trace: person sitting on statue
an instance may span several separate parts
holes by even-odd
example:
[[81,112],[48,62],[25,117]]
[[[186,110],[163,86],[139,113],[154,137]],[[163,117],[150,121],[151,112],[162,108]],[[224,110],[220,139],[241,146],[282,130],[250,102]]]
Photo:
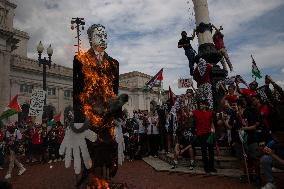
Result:
[[[90,178],[89,183],[93,182],[92,178],[97,177],[109,180],[116,173],[118,161],[117,156],[117,143],[112,135],[115,125],[114,120],[118,118],[122,110],[122,106],[128,99],[128,95],[121,95],[117,98],[119,83],[119,62],[108,55],[105,51],[107,47],[107,33],[105,27],[99,24],[92,24],[87,31],[91,48],[85,53],[80,52],[74,57],[73,66],[73,98],[74,120],[66,130],[65,135],[59,150],[61,155],[65,154],[65,166],[70,168],[72,156],[74,159],[74,164],[75,174],[79,175],[81,171],[81,163],[82,159],[85,167],[82,177],[77,183],[78,188],[86,178]],[[95,184],[89,184],[92,186]]]
[[212,70],[212,65],[206,62],[204,59],[200,58],[195,69],[194,70],[193,78],[197,83],[197,88],[198,86],[197,93],[197,98],[200,99],[205,99],[207,100],[209,104],[209,107],[212,111],[213,107],[213,103],[212,84],[212,80],[211,76]]
[[194,29],[192,36],[190,37],[187,36],[187,32],[186,31],[182,31],[181,34],[182,38],[179,40],[178,44],[178,48],[184,48],[185,54],[187,57],[189,62],[190,74],[191,75],[193,75],[194,65],[195,51],[192,47],[190,43],[190,41],[194,39],[195,35],[195,31]]
[[223,29],[221,25],[219,29],[213,25],[211,25],[215,28],[215,32],[213,36],[213,40],[215,45],[215,48],[218,50],[222,57],[221,62],[222,65],[225,70],[227,71],[227,67],[224,60],[225,58],[227,65],[228,63],[229,68],[231,72],[233,71],[233,67],[229,57],[227,51],[225,47],[223,37],[224,39],[224,34],[220,32],[222,31],[220,30],[224,30]]

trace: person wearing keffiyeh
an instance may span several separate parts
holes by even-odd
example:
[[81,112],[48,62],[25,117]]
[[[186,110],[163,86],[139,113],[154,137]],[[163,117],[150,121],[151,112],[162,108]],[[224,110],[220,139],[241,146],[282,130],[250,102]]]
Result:
[[194,79],[197,83],[198,90],[197,91],[197,97],[200,99],[205,99],[208,101],[209,105],[209,109],[213,109],[213,103],[212,84],[212,80],[211,75],[212,69],[212,65],[206,62],[204,59],[200,58],[196,68],[195,68],[193,77]]

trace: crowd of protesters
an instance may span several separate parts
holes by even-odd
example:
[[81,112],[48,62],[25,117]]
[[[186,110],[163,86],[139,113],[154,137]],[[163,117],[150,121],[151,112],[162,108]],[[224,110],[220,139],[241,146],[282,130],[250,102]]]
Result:
[[232,154],[238,157],[240,166],[244,171],[244,175],[240,175],[242,180],[252,180],[260,183],[261,173],[264,173],[265,181],[266,185],[262,189],[275,188],[275,181],[272,174],[272,167],[284,168],[284,115],[284,94],[283,89],[279,86],[268,76],[265,76],[265,86],[258,87],[258,83],[254,81],[244,88],[239,87],[240,83],[247,84],[239,77],[235,77],[233,81],[229,85],[223,82],[219,86],[219,91],[223,97],[218,105],[218,110],[211,110],[206,99],[199,99],[194,89],[188,89],[186,94],[178,96],[174,104],[170,105],[170,102],[162,106],[158,106],[149,112],[147,111],[134,111],[133,118],[128,119],[123,129],[126,147],[126,156],[131,159],[139,158],[147,156],[157,157],[159,153],[174,153],[174,164],[172,168],[176,168],[180,156],[189,158],[190,162],[190,169],[194,169],[195,163],[195,146],[201,146],[202,160],[205,173],[217,172],[214,166],[214,147],[224,146],[232,149]]
[[[64,137],[64,126],[59,122],[50,121],[42,124],[34,123],[30,120],[19,123],[17,122],[11,122],[7,124],[2,125],[0,129],[0,169],[5,169],[2,167],[7,167],[7,174],[5,175],[5,179],[8,179],[12,177],[12,171],[15,165],[17,166],[19,170],[18,175],[22,175],[26,170],[23,164],[44,163],[50,163],[60,161],[64,159],[59,155],[59,148],[62,141]],[[5,163],[9,166],[4,166]]]
[[[196,146],[201,147],[202,160],[206,175],[216,171],[214,164],[214,147],[223,146],[231,148],[232,152],[239,160],[240,166],[244,171],[245,176],[241,176],[242,180],[259,180],[264,172],[265,182],[263,189],[275,188],[276,184],[272,174],[272,167],[284,168],[284,115],[284,90],[274,82],[269,76],[265,76],[265,85],[258,88],[258,83],[254,81],[244,88],[239,87],[240,83],[247,84],[239,75],[228,82],[220,82],[216,88],[222,97],[214,110],[210,109],[208,100],[198,98],[198,94],[194,88],[187,90],[186,94],[179,95],[175,101],[170,100],[162,105],[151,104],[151,111],[134,111],[132,118],[123,117],[119,122],[124,139],[121,146],[125,154],[120,154],[122,163],[124,157],[133,160],[148,156],[156,157],[160,154],[174,153],[174,160],[173,169],[177,167],[180,156],[188,157],[191,170],[195,167]],[[64,137],[64,126],[59,122],[52,122],[37,124],[30,121],[19,123],[10,123],[0,128],[0,170],[7,159],[9,164],[5,179],[10,178],[15,163],[19,169],[19,175],[23,174],[26,170],[23,163],[46,162],[50,163],[63,160],[57,152]]]

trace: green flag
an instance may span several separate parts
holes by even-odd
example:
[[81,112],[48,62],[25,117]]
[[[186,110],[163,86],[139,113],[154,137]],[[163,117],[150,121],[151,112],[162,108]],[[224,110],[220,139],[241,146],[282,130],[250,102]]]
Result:
[[255,77],[259,79],[262,78],[261,73],[257,66],[255,61],[252,55],[251,54],[252,62],[252,75]]

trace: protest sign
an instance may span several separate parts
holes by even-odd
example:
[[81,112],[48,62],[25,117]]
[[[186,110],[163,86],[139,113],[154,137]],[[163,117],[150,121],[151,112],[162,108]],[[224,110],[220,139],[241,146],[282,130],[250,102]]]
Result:
[[192,78],[182,78],[178,80],[178,88],[188,88],[192,86],[193,85]]
[[43,110],[45,97],[46,95],[46,91],[39,89],[34,89],[31,96],[31,99],[29,111],[29,116],[39,116],[43,114]]

